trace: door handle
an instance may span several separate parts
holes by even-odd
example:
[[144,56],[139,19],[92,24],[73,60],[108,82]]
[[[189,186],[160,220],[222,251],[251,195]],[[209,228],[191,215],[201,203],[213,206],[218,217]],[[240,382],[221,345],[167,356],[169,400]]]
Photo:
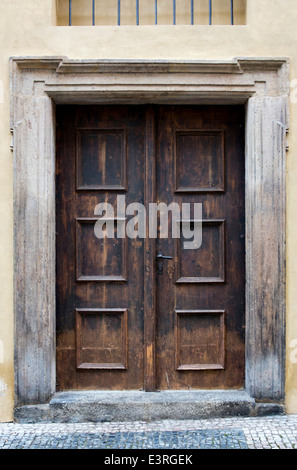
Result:
[[157,273],[160,275],[164,274],[163,273],[163,266],[161,261],[164,259],[174,259],[170,256],[165,256],[160,252],[158,252],[156,257],[157,259]]
[[157,259],[159,260],[164,259],[173,259],[173,257],[169,256],[164,256],[160,251],[157,255]]

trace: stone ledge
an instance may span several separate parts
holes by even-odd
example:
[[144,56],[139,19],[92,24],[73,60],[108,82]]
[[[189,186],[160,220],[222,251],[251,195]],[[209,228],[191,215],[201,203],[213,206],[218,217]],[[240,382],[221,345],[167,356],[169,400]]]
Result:
[[277,403],[257,403],[244,391],[232,391],[214,390],[212,391],[170,391],[154,392],[132,391],[97,391],[75,392],[60,392],[55,394],[48,404],[27,405],[16,408],[14,416],[16,422],[23,423],[65,423],[70,422],[77,423],[82,422],[129,421],[178,420],[212,418],[219,418],[235,416],[263,416],[279,414],[284,414],[284,407]]

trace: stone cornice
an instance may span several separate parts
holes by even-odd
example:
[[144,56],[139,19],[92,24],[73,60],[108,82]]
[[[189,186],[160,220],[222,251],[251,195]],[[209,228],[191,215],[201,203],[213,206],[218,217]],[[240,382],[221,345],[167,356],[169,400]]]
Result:
[[263,71],[267,70],[272,71],[281,69],[284,64],[288,63],[289,59],[284,57],[276,58],[267,58],[263,57],[255,58],[235,58],[231,60],[196,60],[182,61],[160,60],[136,60],[94,59],[74,60],[63,57],[12,57],[11,60],[15,62],[20,69],[50,69],[59,74],[76,73],[150,73],[217,73],[231,74],[238,73],[243,73],[247,71]]

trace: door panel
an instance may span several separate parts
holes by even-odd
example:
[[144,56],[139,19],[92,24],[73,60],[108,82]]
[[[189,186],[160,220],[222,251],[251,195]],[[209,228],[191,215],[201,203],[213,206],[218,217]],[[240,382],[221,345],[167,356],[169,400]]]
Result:
[[[57,377],[59,389],[135,389],[143,387],[143,241],[126,238],[96,238],[94,229],[99,216],[95,214],[95,205],[105,202],[110,203],[115,209],[117,195],[126,195],[126,204],[143,200],[144,173],[145,113],[143,107],[97,107],[89,106],[81,107],[70,106],[57,108],[57,215]],[[114,220],[114,232],[116,236],[121,220]]]
[[244,314],[245,310],[244,215],[244,115],[242,108],[230,107],[191,107],[174,106],[158,108],[157,181],[157,199],[169,205],[173,202],[181,203],[202,203],[202,246],[197,249],[184,249],[184,238],[158,238],[157,251],[174,258],[162,261],[163,272],[157,276],[157,387],[161,389],[210,388],[241,388],[244,384]]

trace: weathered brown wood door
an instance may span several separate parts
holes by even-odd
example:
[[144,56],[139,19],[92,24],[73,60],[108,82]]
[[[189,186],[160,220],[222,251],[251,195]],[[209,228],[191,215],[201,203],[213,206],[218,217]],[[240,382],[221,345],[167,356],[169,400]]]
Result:
[[[244,382],[244,112],[240,107],[138,106],[66,106],[57,109],[57,337],[57,389],[142,389],[241,388]],[[150,240],[143,238],[117,237],[125,222],[114,210],[114,237],[100,239],[95,236],[96,206],[104,201],[116,208],[117,195],[125,195],[126,206],[132,203],[192,203],[203,203],[202,244],[199,249],[183,249],[184,238],[174,239],[169,227],[169,237]],[[173,259],[157,258],[158,253]]]
[[185,238],[158,238],[156,249],[164,255],[172,256],[172,260],[163,259],[163,273],[157,277],[157,386],[161,389],[212,388],[241,388],[244,384],[244,323],[245,313],[244,212],[244,113],[241,108],[199,107],[161,107],[158,111],[157,182],[157,199],[169,205],[173,202],[184,203],[202,203],[202,246],[198,249],[184,249]]
[[[98,217],[95,213],[95,207],[102,202],[110,203],[114,208],[118,194],[126,195],[126,204],[143,201],[145,136],[145,118],[144,109],[140,107],[71,107],[58,107],[57,114],[57,262],[57,380],[59,389],[138,389],[143,387],[143,241],[115,237],[100,239],[95,236],[95,224]],[[122,222],[118,219],[114,225],[115,236]]]

